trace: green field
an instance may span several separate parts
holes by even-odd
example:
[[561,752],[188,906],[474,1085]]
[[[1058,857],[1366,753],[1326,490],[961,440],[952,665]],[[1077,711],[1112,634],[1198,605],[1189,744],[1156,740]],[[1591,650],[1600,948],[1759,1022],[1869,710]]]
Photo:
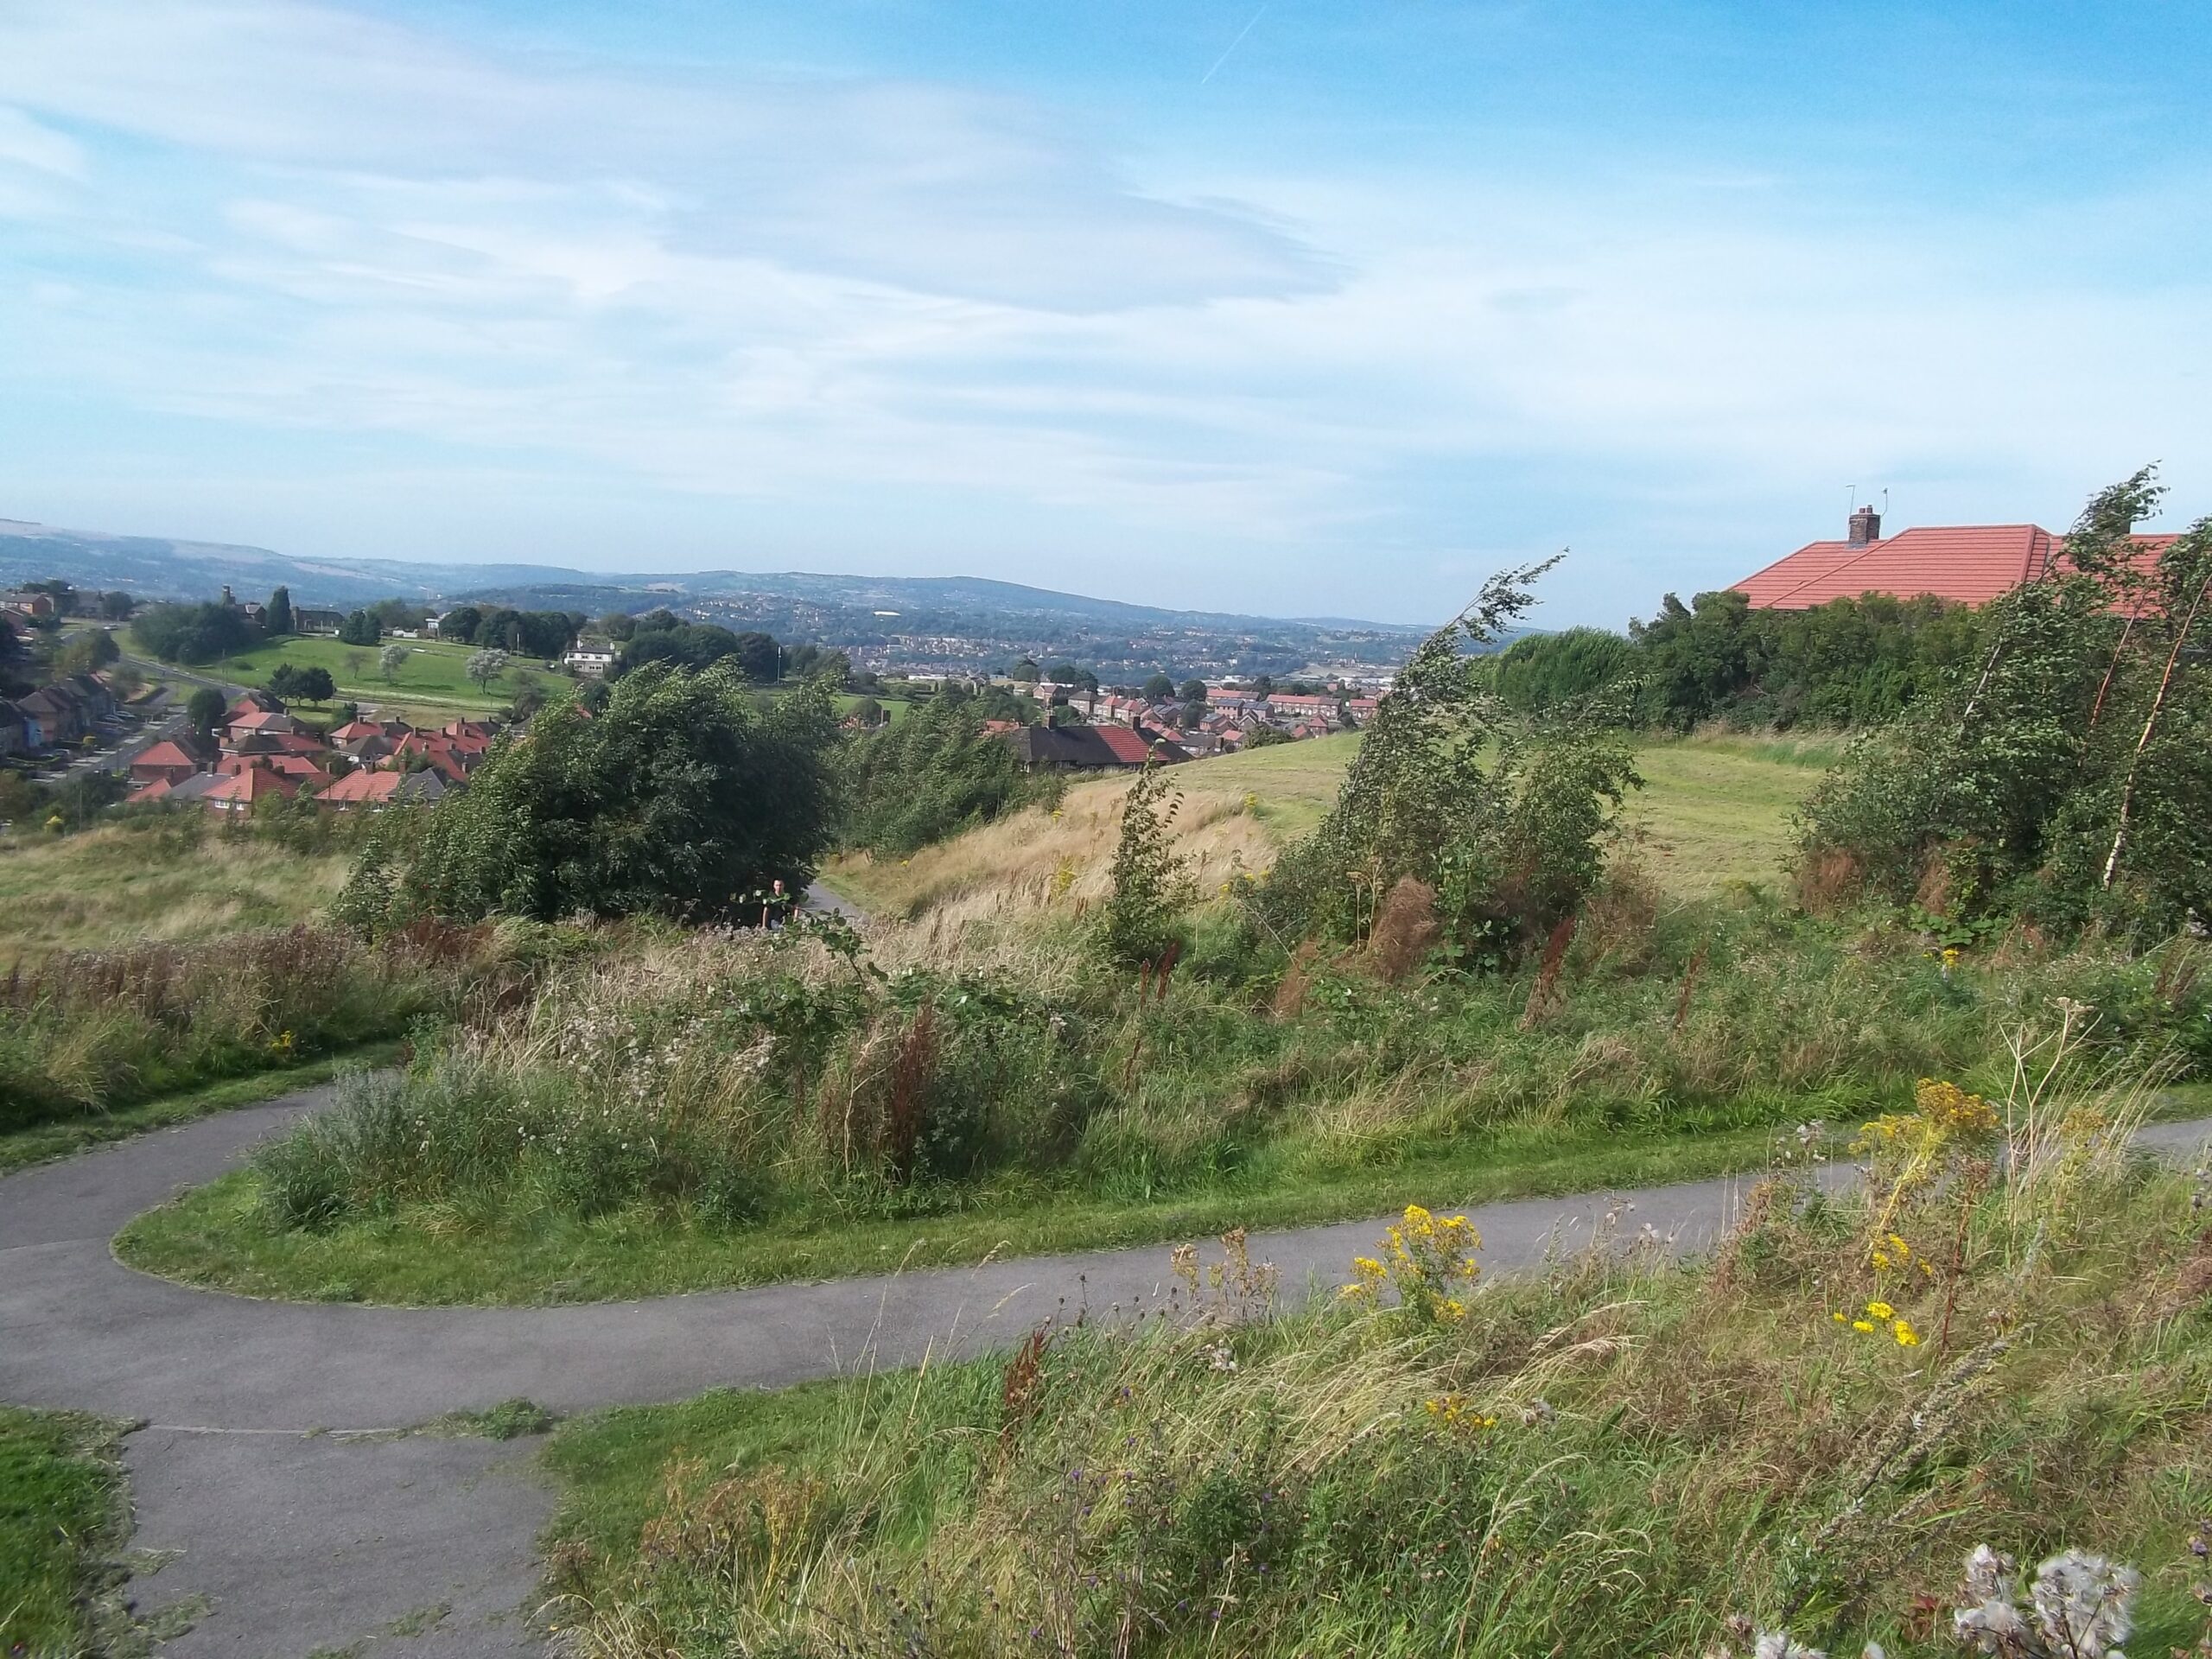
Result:
[[129,1530],[130,1511],[119,1450],[119,1425],[76,1412],[41,1412],[0,1405],[0,1653],[29,1656],[71,1656],[108,1651],[100,1626],[122,1622],[112,1599],[124,1577],[113,1560]]
[[[294,636],[254,647],[201,671],[213,677],[263,686],[279,664],[324,668],[333,676],[340,697],[389,712],[438,714],[448,720],[456,715],[486,712],[505,706],[523,685],[535,680],[550,690],[566,679],[531,659],[515,658],[507,673],[492,682],[487,693],[466,677],[466,665],[475,647],[432,640],[386,640],[375,647],[346,645],[328,637]],[[378,667],[383,649],[395,644],[409,648],[408,662],[387,682]]]

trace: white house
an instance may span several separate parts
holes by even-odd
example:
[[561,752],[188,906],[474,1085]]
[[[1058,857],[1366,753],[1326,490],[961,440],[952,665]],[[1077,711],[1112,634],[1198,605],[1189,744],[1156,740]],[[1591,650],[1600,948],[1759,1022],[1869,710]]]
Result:
[[613,670],[618,653],[612,642],[592,640],[579,640],[566,652],[561,659],[563,664],[581,676],[602,679]]

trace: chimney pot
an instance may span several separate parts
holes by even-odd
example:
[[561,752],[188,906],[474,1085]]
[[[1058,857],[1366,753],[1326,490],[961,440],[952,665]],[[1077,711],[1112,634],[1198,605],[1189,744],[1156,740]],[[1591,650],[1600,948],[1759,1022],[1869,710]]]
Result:
[[1881,515],[1872,507],[1860,507],[1852,513],[1848,522],[1848,543],[1853,546],[1863,546],[1881,538]]

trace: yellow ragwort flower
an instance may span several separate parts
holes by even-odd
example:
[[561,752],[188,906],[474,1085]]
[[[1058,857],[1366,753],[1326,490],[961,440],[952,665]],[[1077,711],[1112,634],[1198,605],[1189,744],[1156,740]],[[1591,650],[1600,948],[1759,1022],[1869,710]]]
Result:
[[1921,1338],[1907,1320],[1897,1319],[1892,1327],[1894,1338],[1899,1346],[1909,1348],[1921,1344]]
[[1853,1328],[1859,1332],[1871,1334],[1876,1328],[1873,1323],[1865,1319],[1852,1321]]
[[1878,1300],[1867,1302],[1866,1311],[1868,1315],[1878,1321],[1885,1321],[1894,1318],[1895,1309],[1888,1303]]

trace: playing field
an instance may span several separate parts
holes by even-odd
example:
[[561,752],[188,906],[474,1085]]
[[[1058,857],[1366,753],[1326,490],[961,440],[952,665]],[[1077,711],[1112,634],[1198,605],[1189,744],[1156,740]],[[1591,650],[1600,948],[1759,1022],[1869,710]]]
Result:
[[[505,706],[525,683],[537,680],[550,690],[565,677],[548,671],[536,659],[513,658],[508,671],[482,689],[467,677],[466,665],[476,648],[464,645],[429,640],[385,640],[374,647],[346,645],[329,637],[294,636],[261,645],[201,671],[214,677],[262,686],[278,666],[320,667],[330,672],[340,697],[390,712],[478,713]],[[395,645],[405,647],[408,656],[387,678],[381,663],[385,649]]]

